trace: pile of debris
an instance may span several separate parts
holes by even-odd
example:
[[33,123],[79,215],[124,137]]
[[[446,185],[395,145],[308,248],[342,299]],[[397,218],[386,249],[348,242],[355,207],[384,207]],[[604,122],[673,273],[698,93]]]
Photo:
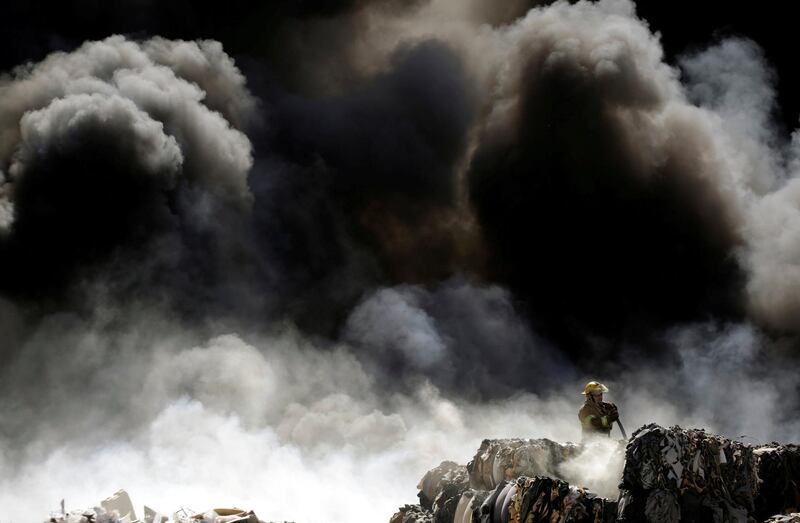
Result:
[[520,476],[548,476],[563,479],[558,466],[578,454],[582,447],[572,443],[560,444],[548,439],[485,439],[472,460],[467,464],[470,486],[475,489],[491,490],[501,482],[514,479]]
[[682,430],[678,427],[667,429],[651,423],[637,430],[628,444],[619,500],[619,521],[662,521],[666,523],[682,521],[740,521],[744,523],[755,510],[754,502],[759,488],[755,455],[749,445],[712,435],[698,429]]
[[119,490],[115,494],[104,500],[97,506],[91,509],[66,512],[63,499],[60,513],[50,515],[49,523],[266,523],[258,518],[253,511],[247,511],[236,508],[217,508],[197,513],[183,507],[169,516],[158,512],[145,505],[144,510],[144,519],[138,519],[129,495],[125,490]]
[[756,447],[710,434],[700,429],[683,430],[678,427],[668,429],[653,424],[637,429],[628,445],[619,501],[619,521],[717,521],[730,522],[763,521],[773,515],[794,512],[800,507],[800,495],[797,484],[800,479],[800,449],[795,445],[774,444]]
[[392,517],[391,523],[477,523],[590,522],[594,523],[675,522],[747,523],[761,521],[772,523],[800,523],[797,512],[800,505],[800,449],[795,445],[774,444],[755,447],[696,429],[666,428],[651,423],[636,431],[625,448],[625,464],[617,500],[607,499],[565,482],[559,466],[581,454],[582,446],[569,443],[564,445],[548,440],[484,440],[472,461],[466,467],[447,461],[425,475],[419,485],[420,505],[407,505]]
[[[509,491],[519,478],[530,477],[542,484],[562,476],[559,465],[576,456],[582,448],[572,443],[562,444],[546,439],[485,439],[472,459],[466,466],[450,461],[445,461],[425,474],[418,484],[419,504],[405,506],[392,516],[391,523],[467,523],[484,521],[491,522],[487,517],[487,512],[494,512],[495,503],[499,509]],[[582,490],[582,495],[572,494],[567,503],[577,506],[591,494]],[[561,481],[560,485],[571,489],[566,482]],[[513,499],[509,495],[508,504]]]
[[523,523],[546,522],[605,523],[615,522],[616,502],[595,495],[586,489],[575,487],[564,481],[544,476],[529,477],[521,476],[513,481],[500,481],[491,492],[467,488],[460,493],[444,490],[438,495],[432,508],[428,509],[418,505],[406,505],[391,517],[390,523]]

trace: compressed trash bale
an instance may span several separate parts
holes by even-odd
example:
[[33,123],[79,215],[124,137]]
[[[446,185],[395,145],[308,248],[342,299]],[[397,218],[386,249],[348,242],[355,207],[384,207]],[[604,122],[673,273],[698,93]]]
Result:
[[493,516],[493,520],[496,522],[508,521],[509,510],[509,506],[516,494],[516,483],[510,480],[501,491],[495,502]]
[[418,497],[420,502],[419,505],[428,510],[432,510],[434,501],[442,490],[448,485],[452,484],[457,486],[462,493],[468,486],[469,482],[466,467],[451,461],[443,461],[440,465],[427,472],[419,482],[417,486],[419,490]]
[[479,509],[478,516],[479,523],[494,523],[494,516],[495,507],[498,498],[508,482],[502,480],[492,491],[488,493],[486,497],[483,501]]
[[489,494],[487,491],[480,491],[472,489],[466,489],[462,494],[457,506],[454,519],[454,523],[480,523],[480,508],[483,502]]
[[[756,447],[708,433],[699,429],[665,428],[652,423],[637,430],[625,447],[625,462],[619,496],[616,502],[599,497],[588,491],[570,486],[560,473],[560,469],[569,470],[564,463],[572,457],[583,458],[582,447],[570,443],[563,445],[544,439],[485,439],[466,468],[447,461],[427,474],[419,486],[437,495],[431,504],[438,517],[435,521],[453,521],[457,523],[527,523],[531,521],[564,522],[568,521],[617,522],[674,522],[753,523],[757,521],[794,522],[800,500],[800,448],[795,445],[770,444]],[[544,474],[516,474],[522,470],[544,470]]]
[[467,481],[457,483],[449,482],[444,483],[441,490],[434,501],[432,510],[435,523],[452,523],[454,520],[456,509],[463,493],[468,489]]
[[502,481],[514,479],[522,475],[543,475],[560,478],[559,465],[579,452],[580,446],[570,443],[562,444],[546,439],[518,439],[484,439],[476,454],[467,466],[471,489],[492,490]]
[[755,503],[756,507],[754,516],[760,521],[774,514],[783,514],[791,512],[797,512],[800,506],[800,448],[796,445],[785,445],[775,443],[754,448],[753,452],[756,457],[757,472],[761,483]]
[[[626,448],[626,458],[619,501],[619,522],[659,521],[666,517],[678,521],[746,522],[754,510],[754,501],[758,493],[759,484],[756,472],[755,456],[749,445],[713,435],[699,429],[684,430],[677,426],[667,429],[652,423],[639,429],[633,435]],[[676,519],[675,500],[679,508]]]
[[[468,508],[472,501],[471,491],[465,491],[461,496],[458,502],[453,520],[454,523],[465,523],[465,518],[468,511]],[[467,522],[467,523],[471,522],[471,516]]]
[[509,523],[534,523],[542,521],[564,523],[611,523],[616,516],[616,502],[595,495],[588,490],[571,486],[567,482],[549,477],[530,477],[522,476],[516,480],[516,494],[509,512]]

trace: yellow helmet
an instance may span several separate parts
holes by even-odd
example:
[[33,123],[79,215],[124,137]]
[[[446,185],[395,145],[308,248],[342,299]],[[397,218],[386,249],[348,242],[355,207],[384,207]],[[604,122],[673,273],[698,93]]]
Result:
[[582,394],[585,395],[603,393],[608,392],[608,388],[600,382],[592,381],[587,383]]

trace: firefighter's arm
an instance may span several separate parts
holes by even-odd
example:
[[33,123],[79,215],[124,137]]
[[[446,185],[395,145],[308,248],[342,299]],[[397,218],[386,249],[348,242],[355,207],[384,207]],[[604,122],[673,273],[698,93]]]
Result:
[[603,403],[603,412],[607,417],[610,424],[619,419],[618,409],[615,404],[611,403]]

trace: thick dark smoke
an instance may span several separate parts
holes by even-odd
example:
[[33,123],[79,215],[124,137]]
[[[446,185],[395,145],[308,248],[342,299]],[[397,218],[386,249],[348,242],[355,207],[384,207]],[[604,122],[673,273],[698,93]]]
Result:
[[576,351],[587,350],[580,338],[588,334],[635,339],[672,323],[706,317],[736,317],[742,277],[732,253],[739,241],[737,208],[724,198],[724,167],[708,157],[714,141],[687,106],[680,112],[675,106],[683,103],[671,72],[660,61],[658,44],[645,28],[580,6],[555,21],[531,16],[509,32],[516,48],[503,66],[513,73],[500,84],[504,107],[484,128],[469,173],[470,195],[497,266],[497,275],[528,300],[536,324]]
[[[87,44],[70,54],[54,54],[38,65],[21,68],[2,81],[3,99],[0,103],[3,208],[2,285],[14,295],[35,300],[50,300],[109,264],[128,276],[113,278],[129,299],[153,284],[172,288],[190,266],[198,279],[216,272],[232,272],[221,255],[235,259],[236,251],[248,249],[232,240],[240,235],[234,228],[253,205],[246,178],[252,164],[252,147],[246,136],[230,123],[245,124],[255,105],[238,70],[216,42],[169,42],[157,38],[138,44],[118,37]],[[135,272],[125,259],[140,260]]]
[[331,334],[337,328],[335,319],[377,281],[433,281],[450,276],[470,262],[464,258],[470,248],[460,226],[455,168],[467,147],[467,131],[477,112],[476,94],[462,60],[444,43],[428,41],[399,49],[391,58],[390,69],[344,95],[314,100],[282,93],[270,103],[265,166],[253,173],[252,185],[259,195],[255,211],[258,229],[278,265],[286,292],[300,308],[311,307],[296,318],[302,325]]
[[[628,0],[556,2],[434,0],[248,3],[237,0],[211,12],[188,2],[79,2],[70,9],[46,3],[9,6],[0,66],[0,466],[0,519],[28,520],[66,498],[71,508],[90,505],[120,486],[151,506],[252,505],[262,518],[307,521],[377,521],[411,498],[420,474],[443,459],[466,460],[483,437],[579,438],[576,414],[582,384],[594,378],[608,383],[627,425],[680,423],[756,440],[798,440],[797,337],[800,327],[800,138],[787,131],[781,68],[748,34],[666,46]],[[612,496],[618,463],[573,466],[594,487]],[[329,485],[312,507],[304,501],[296,482]],[[727,416],[732,393],[742,415]]]

